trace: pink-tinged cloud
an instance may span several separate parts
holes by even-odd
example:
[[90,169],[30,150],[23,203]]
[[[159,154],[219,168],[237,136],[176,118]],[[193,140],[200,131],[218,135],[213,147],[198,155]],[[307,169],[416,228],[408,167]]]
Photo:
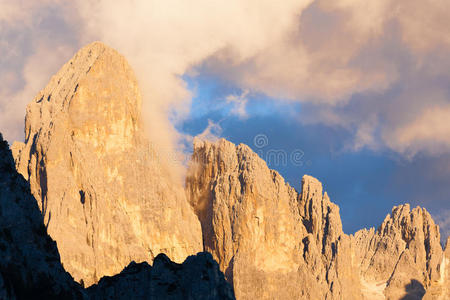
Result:
[[[182,137],[173,129],[173,123],[188,116],[192,94],[180,76],[206,70],[244,90],[263,93],[276,99],[281,98],[305,103],[304,114],[298,117],[303,122],[318,122],[345,128],[354,133],[354,143],[347,148],[357,150],[367,147],[375,150],[387,148],[410,156],[420,152],[432,155],[440,151],[448,151],[446,139],[434,133],[423,133],[427,128],[443,133],[447,131],[445,122],[430,124],[430,106],[435,112],[446,108],[450,100],[450,57],[450,7],[446,0],[368,0],[363,2],[355,0],[287,0],[281,6],[278,2],[261,0],[233,1],[198,0],[192,1],[171,0],[165,1],[98,1],[80,0],[68,3],[54,0],[42,2],[30,1],[0,2],[1,52],[6,53],[8,68],[2,67],[0,84],[2,96],[0,104],[1,126],[10,140],[18,137],[16,129],[23,117],[19,113],[41,84],[80,46],[94,40],[100,40],[117,49],[126,56],[136,71],[143,93],[149,131],[152,140],[164,147],[174,147]],[[37,64],[50,60],[39,72],[32,71],[33,59]],[[57,49],[65,49],[67,57]]]
[[398,128],[389,134],[387,140],[390,147],[400,152],[412,155],[421,150],[425,150],[432,154],[440,154],[450,152],[450,104],[446,105],[438,106],[427,108],[412,121]]

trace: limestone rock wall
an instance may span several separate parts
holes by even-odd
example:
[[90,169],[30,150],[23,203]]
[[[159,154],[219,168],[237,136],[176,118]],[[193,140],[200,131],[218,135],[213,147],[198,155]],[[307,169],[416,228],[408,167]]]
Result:
[[[343,232],[338,206],[332,202],[317,179],[304,175],[301,191],[296,191],[275,171],[269,169],[264,161],[246,145],[235,145],[223,139],[215,143],[195,140],[185,188],[173,178],[162,153],[147,139],[141,115],[141,97],[136,79],[126,60],[114,50],[97,41],[83,48],[53,77],[49,83],[28,106],[25,122],[26,143],[15,143],[12,148],[17,169],[28,182],[43,218],[44,228],[57,243],[63,266],[78,281],[89,287],[102,277],[118,273],[132,261],[137,261],[117,276],[105,279],[90,289],[90,298],[125,297],[138,293],[145,300],[159,297],[190,297],[206,299],[228,299],[229,294],[214,261],[209,258],[193,258],[198,264],[186,269],[160,256],[156,261],[158,268],[139,262],[151,261],[161,252],[176,262],[182,262],[188,256],[203,250],[211,253],[239,300],[246,299],[450,299],[450,240],[444,251],[440,244],[439,228],[425,209],[402,205],[394,208],[378,229],[363,229],[350,236]],[[0,273],[0,299],[7,289],[9,279]],[[156,292],[160,285],[169,283],[171,290]],[[203,289],[205,293],[185,292],[189,288]]]
[[246,145],[235,145],[223,139],[215,143],[195,141],[193,158],[186,185],[188,196],[202,224],[205,250],[211,252],[229,281],[233,283],[237,299],[360,299],[359,279],[357,275],[353,276],[352,269],[354,265],[351,253],[352,245],[350,237],[343,234],[338,207],[329,201],[327,194],[323,194],[320,182],[309,176],[303,177],[303,188],[300,194],[290,187],[278,173],[268,168],[265,163]]
[[188,198],[202,224],[205,250],[211,252],[229,281],[233,284],[237,299],[421,299],[449,299],[448,290],[449,283],[448,248],[444,252],[441,247],[439,229],[428,212],[421,208],[410,209],[409,205],[395,206],[378,229],[362,230],[353,235],[347,235],[343,232],[338,206],[331,202],[321,183],[315,178],[305,175],[302,180],[302,189],[299,193],[287,184],[277,172],[269,169],[263,160],[246,145],[235,145],[223,139],[215,143],[198,140],[194,142],[194,151],[186,183]]
[[[376,286],[386,299],[401,299],[408,296],[412,299],[422,299],[426,292],[428,299],[447,299],[450,295],[447,294],[446,288],[450,283],[446,271],[446,259],[440,243],[440,236],[439,229],[428,212],[423,208],[417,207],[411,210],[409,204],[393,207],[391,214],[386,217],[384,221],[378,229],[364,230],[357,232],[355,236],[361,267],[361,276],[367,286]],[[383,299],[380,293],[380,299]]]
[[181,264],[174,263],[164,254],[158,254],[151,264],[131,262],[125,269],[111,277],[103,277],[97,285],[93,285],[87,289],[83,289],[64,269],[61,263],[56,243],[50,238],[44,225],[43,218],[36,201],[31,194],[28,182],[15,170],[13,158],[7,144],[0,133],[0,299],[5,300],[51,299],[84,300],[108,299],[121,300],[135,299],[148,300],[166,299],[229,300],[235,299],[231,285],[227,283],[217,264],[209,253],[200,253],[189,257]]
[[151,261],[158,253],[165,253],[173,260],[181,262],[189,255],[203,250],[200,223],[186,199],[182,184],[174,182],[157,151],[146,138],[141,116],[141,97],[135,75],[122,55],[101,43],[96,42],[83,48],[52,78],[50,82],[27,107],[25,123],[25,143],[15,143],[13,147],[17,168],[29,183],[43,215],[49,234],[56,240],[64,267],[79,281],[89,286],[103,276],[118,273],[131,261]]
[[36,201],[31,194],[28,182],[15,170],[13,157],[0,132],[0,299],[5,300],[52,299],[83,300],[110,299],[121,300],[136,299],[149,300],[166,299],[227,300],[235,299],[231,285],[227,283],[217,264],[209,253],[200,253],[189,257],[181,264],[174,263],[164,254],[157,255],[150,266],[147,262],[138,263],[132,262],[118,274],[111,277],[102,277],[98,285],[93,285],[87,289],[83,289],[64,269],[61,263],[56,243],[50,238],[44,225],[43,218]]

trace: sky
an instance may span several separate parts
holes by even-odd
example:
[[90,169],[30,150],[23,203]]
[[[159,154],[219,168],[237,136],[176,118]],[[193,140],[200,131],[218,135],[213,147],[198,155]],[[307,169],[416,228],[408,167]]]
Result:
[[[309,174],[321,180],[331,199],[340,206],[345,233],[353,233],[359,228],[379,225],[394,205],[409,203],[427,208],[439,224],[445,237],[450,231],[450,8],[447,0],[287,0],[282,2],[263,0],[216,0],[116,1],[0,0],[0,130],[10,142],[23,139],[23,124],[26,105],[77,50],[94,40],[100,40],[124,54],[135,71],[143,93],[143,111],[152,141],[179,151],[189,151],[192,138],[198,134],[206,138],[224,137],[235,143],[247,143],[292,185],[299,190],[302,174]],[[287,159],[279,159],[279,152]]]

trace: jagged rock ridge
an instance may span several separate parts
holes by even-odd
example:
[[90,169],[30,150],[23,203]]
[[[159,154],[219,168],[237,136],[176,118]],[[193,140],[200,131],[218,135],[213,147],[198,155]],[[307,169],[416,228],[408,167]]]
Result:
[[448,299],[450,295],[450,282],[448,260],[448,251],[450,247],[450,243],[447,242],[445,254],[440,244],[440,237],[439,228],[434,222],[430,214],[423,208],[417,207],[411,210],[409,204],[393,207],[391,214],[387,216],[378,229],[360,230],[355,235],[355,240],[360,263],[360,274],[367,291],[377,289],[383,292],[387,299],[400,299],[404,296],[406,287],[411,298],[438,299]]
[[25,143],[14,143],[13,148],[17,169],[30,183],[31,191],[37,200],[50,236],[57,241],[63,265],[77,281],[89,286],[103,276],[116,274],[132,261],[150,261],[159,253],[165,253],[173,260],[181,263],[188,255],[202,251],[202,239],[199,221],[186,200],[182,184],[178,184],[171,179],[170,173],[159,160],[157,151],[147,139],[141,117],[141,97],[136,79],[130,67],[123,56],[101,43],[95,42],[83,48],[52,78],[50,82],[27,107],[25,123]]
[[[78,280],[89,286],[104,275],[114,275],[131,261],[150,261],[158,252],[164,252],[178,262],[203,248],[211,253],[234,288],[238,299],[421,299],[449,299],[450,244],[444,252],[439,244],[439,230],[427,212],[419,208],[411,210],[408,205],[396,207],[378,229],[363,230],[353,235],[343,234],[338,206],[331,202],[318,179],[304,175],[300,193],[290,187],[278,173],[272,170],[246,145],[236,146],[224,140],[214,143],[196,141],[186,187],[187,200],[182,187],[173,182],[165,166],[155,159],[159,154],[145,137],[140,114],[141,97],[133,74],[123,57],[101,43],[94,43],[82,49],[61,70],[27,108],[25,143],[16,143],[13,148],[17,168],[29,182],[51,236],[57,241],[64,267]],[[104,280],[89,290],[92,297],[127,297],[132,293],[140,293],[144,298],[154,294],[152,288],[138,288],[142,281],[151,286],[159,280],[146,281],[155,270],[144,264],[132,264],[117,277]],[[187,199],[194,209],[197,217],[188,204]]]
[[285,182],[279,174],[271,169],[246,145],[236,146],[223,139],[216,143],[196,141],[194,146],[193,163],[187,179],[188,196],[198,215],[202,224],[205,250],[211,252],[234,287],[237,299],[361,299],[361,291],[357,274],[352,273],[352,268],[357,268],[356,261],[352,259],[350,237],[343,234],[338,207],[330,201],[326,193],[322,195],[322,186],[319,181],[309,176],[303,177],[303,192],[299,194]]
[[134,261],[119,274],[112,277],[102,278],[99,284],[84,290],[64,269],[61,263],[56,244],[49,236],[44,225],[42,216],[35,199],[30,192],[29,185],[15,169],[13,159],[7,144],[0,133],[0,292],[1,300],[28,299],[111,299],[119,300],[138,299],[146,300],[159,299],[193,299],[216,300],[233,300],[234,296],[232,288],[225,280],[217,264],[207,252],[188,257],[182,264],[173,263],[165,254],[158,255],[153,262],[153,267],[144,262],[137,265]]
[[338,206],[331,202],[318,180],[304,175],[300,194],[289,186],[277,172],[269,169],[263,160],[246,145],[235,145],[222,139],[215,143],[196,140],[191,164],[186,183],[188,197],[202,224],[205,250],[211,252],[229,281],[233,284],[237,299],[420,299],[424,296],[429,299],[448,299],[450,295],[448,288],[450,284],[448,256],[450,246],[448,242],[445,255],[439,242],[440,238],[438,227],[425,209],[417,208],[410,211],[409,205],[395,207],[392,212],[378,229],[362,230],[353,235],[343,234]]

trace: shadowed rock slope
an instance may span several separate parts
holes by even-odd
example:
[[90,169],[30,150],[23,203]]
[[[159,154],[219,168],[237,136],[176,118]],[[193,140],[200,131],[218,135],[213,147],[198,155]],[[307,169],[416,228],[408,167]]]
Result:
[[28,184],[15,169],[13,159],[7,144],[0,135],[0,300],[21,299],[114,299],[119,300],[140,299],[144,300],[159,299],[187,299],[230,300],[234,299],[232,288],[225,280],[217,264],[209,253],[201,253],[187,258],[183,264],[176,264],[163,254],[158,255],[153,262],[153,267],[145,263],[137,264],[133,262],[119,274],[112,277],[102,278],[99,284],[85,290],[65,271],[61,263],[56,244],[49,236],[43,222],[43,218],[33,197],[30,192]]
[[237,299],[420,299],[426,294],[427,299],[449,299],[449,282],[448,245],[445,254],[440,244],[439,229],[425,209],[416,208],[411,211],[408,205],[396,207],[379,228],[359,231],[355,236],[343,234],[338,205],[332,203],[318,180],[309,176],[303,176],[301,193],[289,186],[277,172],[269,169],[263,160],[246,145],[235,145],[222,139],[215,143],[196,140],[191,164],[186,183],[188,197],[201,221],[205,250],[211,252],[229,281],[233,284]]
[[27,107],[25,122],[25,143],[14,143],[13,149],[17,170],[29,181],[32,193],[37,200],[50,236],[57,241],[62,263],[76,280],[88,286],[98,281],[102,276],[116,274],[132,261],[151,261],[158,253],[166,253],[173,261],[182,262],[187,256],[203,250],[200,223],[186,200],[183,185],[172,177],[169,167],[159,160],[161,156],[146,137],[141,115],[141,97],[136,79],[133,72],[123,56],[101,43],[95,42],[81,49],[52,79]]
[[30,192],[29,185],[15,170],[13,159],[7,143],[0,134],[0,299],[82,299],[81,288],[62,267],[56,244],[48,235],[36,202]]
[[209,253],[200,253],[195,256],[189,256],[183,264],[179,264],[172,262],[165,254],[160,254],[154,260],[152,267],[145,262],[138,264],[133,262],[119,274],[113,277],[105,277],[100,280],[98,284],[89,287],[87,291],[91,299],[95,300],[112,299],[169,299],[210,300],[217,299],[230,300],[234,299],[232,287],[227,283],[217,264]]

